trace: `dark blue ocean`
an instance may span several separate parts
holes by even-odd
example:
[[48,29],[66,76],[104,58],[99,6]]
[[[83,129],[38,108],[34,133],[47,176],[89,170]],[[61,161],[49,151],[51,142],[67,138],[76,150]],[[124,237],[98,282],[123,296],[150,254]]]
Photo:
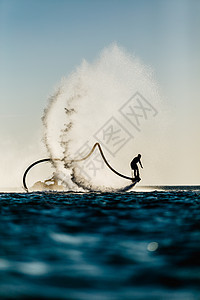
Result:
[[31,193],[0,193],[0,299],[58,299],[81,300],[155,300],[159,299],[182,300],[200,300],[200,187],[155,187],[153,191],[137,191],[126,193],[49,193],[45,192]]

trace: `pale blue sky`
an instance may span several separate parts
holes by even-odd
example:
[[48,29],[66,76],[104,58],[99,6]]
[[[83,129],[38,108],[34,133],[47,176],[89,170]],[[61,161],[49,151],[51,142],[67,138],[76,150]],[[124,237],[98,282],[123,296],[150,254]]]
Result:
[[67,76],[84,59],[91,61],[95,59],[103,48],[115,42],[127,49],[128,52],[133,53],[141,59],[144,63],[153,67],[157,79],[166,94],[169,104],[179,111],[183,111],[183,115],[191,108],[191,116],[199,107],[199,98],[198,83],[200,76],[200,1],[195,0],[64,0],[0,0],[0,93],[1,101],[0,124],[2,137],[11,137],[21,143],[27,144],[30,138],[28,128],[32,135],[42,126],[40,118],[49,96],[55,86],[63,76]]

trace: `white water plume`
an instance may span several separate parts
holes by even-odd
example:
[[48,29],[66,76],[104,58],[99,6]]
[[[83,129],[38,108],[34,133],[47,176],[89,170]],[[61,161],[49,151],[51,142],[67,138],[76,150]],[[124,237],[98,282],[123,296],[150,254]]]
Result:
[[[97,60],[90,64],[84,60],[80,66],[67,78],[63,79],[59,87],[55,93],[50,99],[47,107],[44,112],[43,120],[44,128],[44,140],[58,178],[64,183],[67,189],[77,190],[79,188],[86,190],[90,190],[107,191],[127,189],[131,182],[117,176],[106,167],[97,149],[94,152],[88,159],[82,162],[73,162],[72,160],[86,156],[96,142],[100,143],[109,162],[114,168],[125,175],[130,176],[130,160],[136,155],[142,145],[141,138],[142,134],[142,130],[146,131],[151,130],[151,126],[155,126],[155,121],[160,102],[157,83],[155,82],[151,69],[142,64],[140,60],[126,52],[124,49],[116,45],[112,45],[104,49]],[[141,116],[142,111],[138,112],[138,117],[127,113],[126,110],[131,108],[132,102],[137,95],[142,98],[139,100],[145,102],[146,109]],[[129,117],[134,117],[135,125]]]

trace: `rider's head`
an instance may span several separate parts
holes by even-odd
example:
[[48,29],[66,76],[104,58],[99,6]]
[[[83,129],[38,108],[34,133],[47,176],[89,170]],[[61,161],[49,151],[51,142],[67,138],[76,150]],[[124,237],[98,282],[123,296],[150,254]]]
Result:
[[141,154],[138,154],[138,157],[141,158]]

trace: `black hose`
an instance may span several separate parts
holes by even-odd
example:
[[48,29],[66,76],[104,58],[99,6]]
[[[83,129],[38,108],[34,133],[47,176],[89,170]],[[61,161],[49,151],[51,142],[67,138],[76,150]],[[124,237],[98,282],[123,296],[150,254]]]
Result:
[[[131,180],[131,181],[136,183],[140,179],[130,177],[122,174],[118,172],[114,169],[112,168],[108,162],[105,157],[102,149],[99,143],[95,143],[92,149],[91,150],[88,155],[83,158],[75,160],[71,160],[70,162],[79,162],[84,160],[88,158],[94,151],[97,146],[103,159],[105,163],[110,169],[113,172],[119,176],[126,179]],[[23,178],[23,186],[26,191],[27,192],[28,192],[28,188],[26,182],[26,178],[27,174],[33,166],[37,165],[38,164],[44,162],[48,162],[53,160],[49,158],[45,158],[47,159],[43,159],[36,161],[29,166],[24,173]],[[60,159],[55,159],[58,160]]]

